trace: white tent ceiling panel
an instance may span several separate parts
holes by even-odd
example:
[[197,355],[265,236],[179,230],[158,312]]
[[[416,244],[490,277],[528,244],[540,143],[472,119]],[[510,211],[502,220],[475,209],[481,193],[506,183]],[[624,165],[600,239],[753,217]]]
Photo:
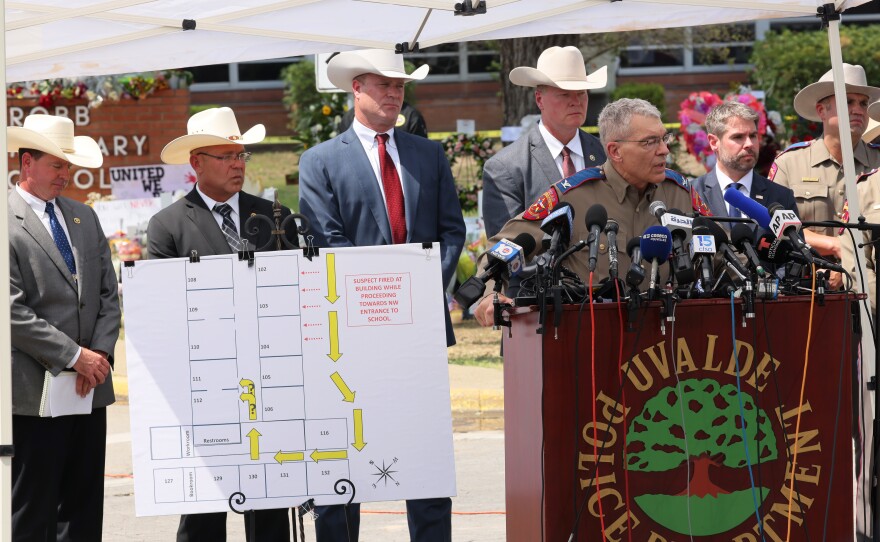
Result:
[[[233,4],[211,0],[40,0],[6,3],[7,81],[18,81],[57,77],[109,74],[273,58],[369,47],[393,48],[397,43],[418,41],[423,48],[449,42],[557,34],[590,33],[717,23],[814,14],[816,7],[814,0],[625,0],[617,2],[594,0],[488,0],[488,13],[469,17],[456,16],[451,9],[456,0],[236,0]],[[184,19],[196,20],[196,30],[182,31]],[[846,4],[848,8],[868,0],[855,0]]]

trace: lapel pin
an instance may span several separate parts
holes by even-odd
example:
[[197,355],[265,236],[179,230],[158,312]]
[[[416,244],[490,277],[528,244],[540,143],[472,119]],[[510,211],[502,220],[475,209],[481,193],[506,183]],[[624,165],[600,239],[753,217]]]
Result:
[[594,155],[591,154],[589,157],[589,158],[591,161],[595,161],[596,160]]
[[754,196],[756,197],[754,198],[758,200],[763,200],[764,198],[764,196],[759,194],[759,195]]
[[76,217],[73,218],[75,224],[80,224],[81,222],[80,218]]
[[252,216],[256,216],[257,213],[253,212],[249,215]]

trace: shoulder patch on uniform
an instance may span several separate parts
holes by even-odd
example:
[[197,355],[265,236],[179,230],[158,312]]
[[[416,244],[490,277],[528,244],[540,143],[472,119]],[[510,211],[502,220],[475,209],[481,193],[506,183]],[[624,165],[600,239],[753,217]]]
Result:
[[605,179],[605,175],[601,168],[597,167],[591,167],[580,171],[570,176],[559,181],[554,185],[560,193],[564,194],[585,182],[589,181]]
[[870,176],[880,171],[880,168],[875,168],[875,169],[865,172],[858,176],[857,180],[855,181],[858,183],[865,181]]
[[527,220],[537,221],[542,220],[547,217],[549,213],[556,205],[559,201],[559,198],[555,189],[552,187],[544,193],[523,213],[523,218]]
[[686,178],[679,173],[675,171],[670,169],[666,169],[666,179],[675,183],[680,187],[685,190],[690,191],[690,184]]
[[778,154],[777,158],[783,154],[791,151],[808,148],[815,140],[808,141],[803,141],[795,143],[789,146]]

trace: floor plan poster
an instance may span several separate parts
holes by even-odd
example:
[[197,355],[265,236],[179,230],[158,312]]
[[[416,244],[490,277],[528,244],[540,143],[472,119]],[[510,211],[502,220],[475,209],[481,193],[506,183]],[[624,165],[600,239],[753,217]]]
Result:
[[251,265],[234,255],[185,259],[141,261],[123,271],[126,348],[129,374],[136,510],[139,516],[224,511],[231,494],[241,491],[247,499],[238,509],[287,508],[314,497],[316,504],[346,503],[351,495],[338,496],[333,486],[342,478],[354,482],[356,502],[452,496],[456,493],[439,246],[408,245],[323,250],[310,261],[299,251],[257,253]]

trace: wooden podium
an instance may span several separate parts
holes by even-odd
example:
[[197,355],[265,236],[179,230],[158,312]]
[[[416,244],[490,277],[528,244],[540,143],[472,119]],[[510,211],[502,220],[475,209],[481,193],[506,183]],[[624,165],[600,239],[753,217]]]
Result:
[[[756,317],[742,327],[741,306],[737,300],[732,328],[730,300],[683,300],[661,334],[659,306],[655,303],[639,309],[633,330],[623,334],[623,369],[618,371],[621,346],[621,317],[615,304],[595,304],[595,374],[592,368],[590,306],[565,306],[558,330],[553,325],[553,312],[548,313],[545,335],[537,335],[538,311],[520,307],[512,316],[512,337],[504,337],[505,434],[507,541],[566,542],[585,498],[575,541],[601,541],[600,506],[607,541],[631,541],[667,542],[688,540],[690,534],[701,541],[755,542],[762,540],[757,518],[761,516],[764,540],[787,540],[792,471],[795,485],[790,514],[790,540],[853,540],[853,472],[858,472],[852,446],[854,407],[851,393],[859,333],[853,317],[854,299],[828,295],[823,306],[815,305],[799,433],[796,429],[810,313],[810,297],[796,297],[756,304]],[[735,330],[742,394],[738,393],[732,334]],[[596,428],[594,433],[593,377],[596,385]],[[593,477],[598,457],[598,491]],[[741,412],[745,418],[745,447]],[[796,467],[791,467],[797,447]]]

